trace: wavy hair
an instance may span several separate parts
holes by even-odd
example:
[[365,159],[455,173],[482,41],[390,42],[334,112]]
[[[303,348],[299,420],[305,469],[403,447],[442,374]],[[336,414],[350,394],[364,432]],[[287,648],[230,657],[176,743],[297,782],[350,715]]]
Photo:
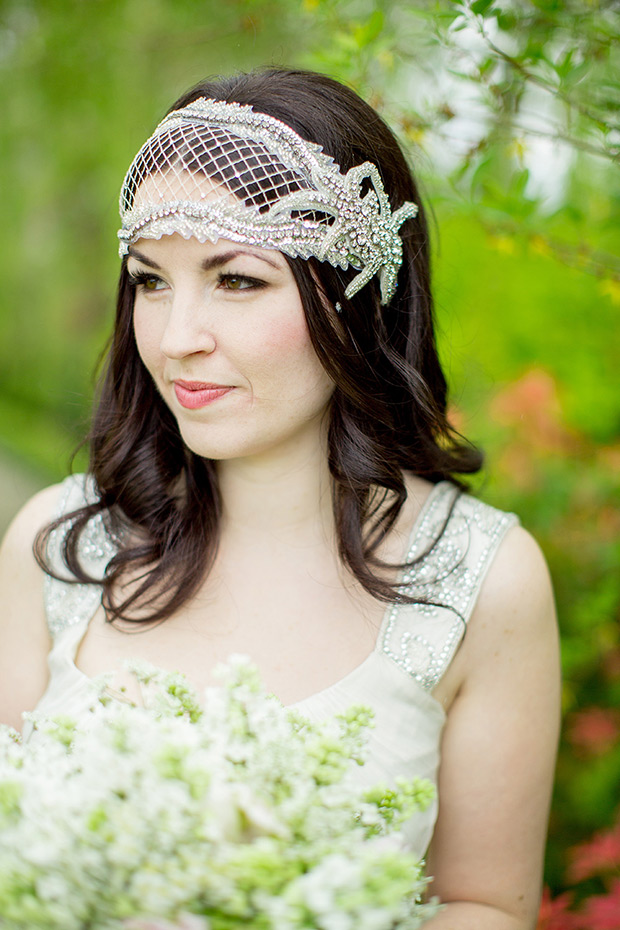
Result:
[[[404,254],[396,292],[388,306],[382,307],[376,277],[349,300],[343,294],[356,270],[342,271],[318,260],[287,259],[299,288],[311,341],[317,356],[336,386],[329,409],[328,454],[339,556],[367,592],[382,601],[410,600],[401,588],[385,579],[386,565],[377,556],[377,548],[396,521],[407,495],[403,472],[410,472],[434,482],[447,479],[464,488],[461,476],[480,470],[482,454],[453,430],[446,417],[447,389],[436,348],[430,278],[429,239],[423,207],[401,227]],[[174,417],[160,397],[139,356],[133,333],[134,292],[124,260],[121,267],[115,325],[100,385],[90,437],[90,469],[98,490],[98,501],[57,519],[37,538],[36,554],[45,570],[53,574],[45,554],[50,531],[64,524],[63,558],[77,582],[101,584],[109,619],[143,620],[161,620],[173,614],[194,595],[213,564],[218,545],[221,508],[215,465],[185,448]],[[285,122],[305,139],[318,143],[345,172],[366,160],[376,164],[394,211],[405,201],[421,202],[417,187],[399,144],[382,118],[350,89],[325,75],[299,70],[268,69],[201,82],[172,105],[174,111],[202,96],[247,105]],[[79,539],[90,518],[103,511],[117,530],[131,528],[102,581],[91,577],[79,562]],[[134,582],[121,599],[114,598],[130,574]],[[332,310],[337,301],[343,309],[338,315]]]

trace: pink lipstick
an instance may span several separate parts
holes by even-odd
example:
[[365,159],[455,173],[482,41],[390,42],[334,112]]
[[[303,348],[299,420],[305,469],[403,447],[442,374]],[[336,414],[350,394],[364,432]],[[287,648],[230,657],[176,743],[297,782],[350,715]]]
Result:
[[174,383],[174,388],[177,399],[182,406],[187,409],[198,409],[206,406],[235,389],[231,386],[225,386],[210,383],[176,380]]

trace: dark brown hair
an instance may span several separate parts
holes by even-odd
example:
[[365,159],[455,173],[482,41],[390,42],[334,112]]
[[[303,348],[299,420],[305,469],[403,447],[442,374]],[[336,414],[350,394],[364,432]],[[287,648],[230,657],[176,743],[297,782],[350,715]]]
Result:
[[[421,205],[418,216],[401,226],[404,254],[394,298],[382,308],[376,278],[347,301],[343,293],[356,270],[343,271],[315,260],[288,259],[299,288],[311,339],[318,358],[336,385],[329,412],[328,449],[340,556],[365,589],[381,601],[408,599],[386,579],[376,548],[393,525],[407,496],[402,472],[410,472],[436,482],[476,471],[481,467],[481,454],[452,430],[446,418],[447,391],[436,348],[430,282],[429,242],[424,210]],[[56,521],[37,541],[38,558],[47,571],[45,547],[50,530],[66,521],[64,560],[78,582],[94,583],[79,561],[79,538],[91,516],[103,511],[116,529],[131,526],[131,539],[112,560],[102,584],[109,618],[129,618],[139,605],[142,618],[157,620],[170,616],[195,593],[213,563],[219,539],[220,501],[214,464],[185,448],[172,414],[161,399],[138,354],[133,333],[133,290],[124,261],[121,268],[115,327],[102,380],[90,438],[90,467],[100,500]],[[412,174],[393,134],[376,112],[347,87],[323,75],[297,70],[268,69],[205,81],[178,99],[170,110],[179,109],[200,96],[245,104],[279,119],[332,156],[343,172],[367,160],[375,163],[394,210],[405,201],[421,202]],[[121,602],[113,602],[112,592],[130,569],[140,569],[141,579]],[[339,316],[333,312],[337,301],[343,309]]]

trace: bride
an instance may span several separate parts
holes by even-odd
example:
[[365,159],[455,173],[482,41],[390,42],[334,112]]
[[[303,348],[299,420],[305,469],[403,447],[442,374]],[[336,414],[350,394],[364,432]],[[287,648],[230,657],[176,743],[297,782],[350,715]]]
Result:
[[357,775],[370,783],[403,775],[429,777],[438,785],[439,803],[417,818],[406,833],[413,849],[428,858],[433,890],[447,907],[427,925],[435,930],[524,930],[535,926],[558,723],[558,660],[553,601],[544,558],[513,515],[499,512],[468,495],[462,477],[480,469],[480,454],[451,430],[446,418],[446,386],[434,342],[427,227],[415,184],[395,138],[380,117],[350,90],[321,74],[268,69],[202,83],[179,99],[132,162],[121,191],[120,278],[116,321],[90,438],[90,471],[40,493],[17,515],[0,555],[0,713],[1,721],[21,729],[23,711],[78,714],[90,704],[92,677],[111,672],[111,689],[120,699],[141,700],[123,663],[136,657],[185,673],[199,689],[209,684],[215,666],[234,652],[251,656],[269,691],[315,720],[362,702],[376,712],[368,760]]

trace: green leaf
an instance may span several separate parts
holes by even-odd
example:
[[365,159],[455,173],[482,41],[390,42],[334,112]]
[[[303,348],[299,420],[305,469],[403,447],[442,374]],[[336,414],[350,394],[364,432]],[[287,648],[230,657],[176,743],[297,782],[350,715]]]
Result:
[[591,68],[591,65],[589,61],[585,61],[570,70],[567,74],[563,76],[563,83],[567,86],[573,86],[578,83],[587,75]]
[[484,16],[488,10],[489,12],[494,0],[475,0],[471,4],[470,10],[475,14]]
[[560,78],[564,79],[570,72],[572,67],[572,62],[574,51],[574,49],[570,49],[561,61],[557,62],[554,66],[554,69]]
[[513,175],[510,186],[510,191],[518,197],[523,196],[529,179],[529,169],[523,169]]
[[359,48],[364,48],[376,40],[383,30],[385,22],[383,12],[377,8],[370,16],[365,24],[355,27],[353,34]]
[[495,10],[495,16],[498,26],[502,31],[509,32],[514,29],[517,24],[518,20],[514,13],[510,11]]
[[338,46],[340,49],[355,53],[355,52],[359,51],[360,46],[355,35],[340,30],[334,37],[334,44]]

